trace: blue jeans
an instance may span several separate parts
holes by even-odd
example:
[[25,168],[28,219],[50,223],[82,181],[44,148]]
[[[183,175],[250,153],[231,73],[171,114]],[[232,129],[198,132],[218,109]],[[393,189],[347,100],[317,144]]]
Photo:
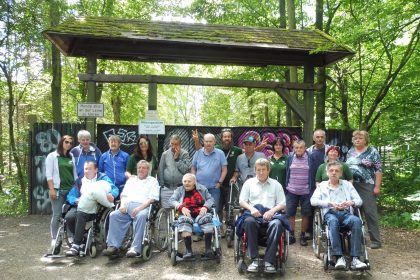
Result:
[[208,190],[213,199],[215,203],[214,204],[216,209],[216,213],[219,213],[220,205],[220,188],[212,188]]
[[340,227],[346,226],[351,230],[350,243],[350,253],[352,257],[357,257],[362,255],[361,249],[362,233],[362,224],[361,219],[347,211],[336,211],[330,210],[323,216],[328,226],[329,230],[329,234],[331,245],[331,251],[332,255],[339,256],[343,255],[342,251],[340,233]]

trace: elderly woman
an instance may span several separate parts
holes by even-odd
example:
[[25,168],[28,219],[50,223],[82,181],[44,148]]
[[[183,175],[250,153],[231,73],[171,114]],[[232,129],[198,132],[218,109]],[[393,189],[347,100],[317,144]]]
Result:
[[353,173],[354,185],[363,201],[363,205],[362,209],[366,217],[371,243],[369,248],[376,249],[381,247],[377,209],[376,198],[380,193],[380,189],[382,181],[382,166],[380,156],[378,152],[374,147],[368,146],[369,140],[368,132],[361,130],[357,130],[353,132],[353,146],[348,152],[346,161]]
[[327,172],[327,164],[330,162],[335,162],[335,161],[339,162],[342,166],[342,175],[340,178],[348,181],[352,183],[353,181],[353,175],[348,165],[338,160],[341,154],[340,152],[340,148],[337,146],[329,146],[326,152],[327,158],[327,162],[320,165],[317,170],[315,178],[316,186],[319,187],[319,184],[323,181],[327,181],[329,178]]
[[185,245],[186,251],[182,259],[189,259],[193,258],[192,247],[192,237],[193,225],[196,221],[205,235],[205,257],[212,257],[213,253],[211,248],[211,244],[213,232],[212,215],[207,211],[213,206],[214,201],[207,188],[199,184],[197,184],[195,175],[191,173],[187,173],[183,177],[182,181],[183,185],[177,188],[172,196],[169,200],[170,203],[180,215],[178,219],[179,225],[179,232],[181,232]]

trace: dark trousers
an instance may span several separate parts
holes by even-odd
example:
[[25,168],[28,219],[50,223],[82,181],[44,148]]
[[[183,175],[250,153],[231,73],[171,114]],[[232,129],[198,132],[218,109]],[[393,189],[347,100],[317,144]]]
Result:
[[274,264],[275,262],[276,254],[279,244],[279,239],[284,229],[282,225],[280,220],[274,219],[269,222],[267,226],[259,224],[254,217],[250,216],[245,219],[244,224],[244,229],[247,237],[248,243],[248,252],[251,258],[254,259],[258,257],[258,247],[259,233],[262,229],[262,227],[267,227],[266,235],[267,237],[267,245],[264,258],[264,261]]
[[86,223],[93,220],[94,219],[96,214],[89,214],[81,211],[77,211],[76,208],[72,208],[66,215],[66,220],[69,231],[74,234],[74,244],[79,245],[81,245],[82,242],[85,229]]

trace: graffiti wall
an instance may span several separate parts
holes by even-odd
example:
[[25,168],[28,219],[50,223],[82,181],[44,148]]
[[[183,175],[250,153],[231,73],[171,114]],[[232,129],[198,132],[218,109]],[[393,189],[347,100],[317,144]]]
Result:
[[[30,192],[30,214],[47,214],[51,213],[51,206],[48,195],[48,189],[45,176],[45,159],[48,154],[56,149],[58,142],[62,135],[68,134],[73,136],[77,145],[77,132],[81,129],[85,129],[84,125],[80,124],[55,124],[35,123],[30,145],[31,149],[31,161],[29,173],[30,179],[29,194]],[[287,146],[286,152],[291,151],[293,141],[301,138],[301,129],[296,127],[286,128],[278,128],[270,127],[266,128],[256,127],[233,127],[234,143],[237,146],[242,147],[243,141],[247,136],[252,135],[257,141],[257,146],[265,139],[269,143],[278,137],[282,137],[285,141]],[[216,136],[216,144],[221,144],[221,130],[226,127],[215,127],[199,126],[195,127],[187,126],[165,126],[165,135],[158,135],[157,159],[159,160],[163,151],[169,148],[169,140],[172,134],[176,134],[180,135],[182,143],[182,148],[187,150],[192,158],[195,151],[195,147],[192,137],[192,131],[197,129],[202,144],[203,135],[210,132]],[[103,153],[109,149],[107,141],[108,137],[113,134],[119,135],[122,140],[121,149],[131,154],[135,147],[138,134],[138,125],[119,125],[97,124],[97,146]],[[351,131],[331,130],[327,130],[327,143],[331,145],[337,145],[341,147],[344,157],[351,146]],[[271,145],[268,144],[263,151],[268,157],[271,153]]]
[[30,145],[31,161],[29,173],[30,191],[29,189],[30,211],[31,214],[47,214],[51,213],[51,204],[49,198],[48,188],[45,175],[45,162],[46,156],[57,148],[58,141],[60,140],[61,136],[66,134],[71,135],[76,139],[77,131],[85,127],[79,124],[57,124],[35,123]]

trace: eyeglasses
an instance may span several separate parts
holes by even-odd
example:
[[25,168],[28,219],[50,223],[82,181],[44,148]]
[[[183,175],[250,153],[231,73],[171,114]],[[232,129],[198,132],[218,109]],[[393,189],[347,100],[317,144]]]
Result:
[[64,143],[66,144],[68,144],[72,145],[74,143],[71,141],[65,140]]
[[146,141],[141,141],[140,140],[139,145],[148,145],[148,142]]

